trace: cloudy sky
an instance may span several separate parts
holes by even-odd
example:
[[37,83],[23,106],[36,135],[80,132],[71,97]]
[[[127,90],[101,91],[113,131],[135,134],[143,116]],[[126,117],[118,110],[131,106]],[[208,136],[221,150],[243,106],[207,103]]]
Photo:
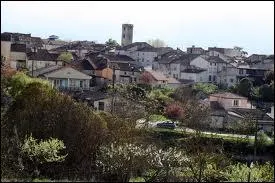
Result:
[[178,47],[185,50],[188,47],[194,45],[205,48],[214,46],[223,47],[241,46],[250,54],[255,53],[272,54],[274,51],[274,1],[264,2],[185,2],[150,2],[146,1],[120,2],[87,2],[83,1],[67,2],[30,2],[26,1],[16,2],[1,1],[1,32],[13,32],[30,33],[34,36],[45,38],[53,34],[58,36],[62,39],[69,40],[88,40],[103,43],[109,38],[113,38],[120,43],[121,37],[121,24],[126,23],[134,24],[134,41],[146,41],[150,39],[158,38],[163,40],[170,46],[174,48]]

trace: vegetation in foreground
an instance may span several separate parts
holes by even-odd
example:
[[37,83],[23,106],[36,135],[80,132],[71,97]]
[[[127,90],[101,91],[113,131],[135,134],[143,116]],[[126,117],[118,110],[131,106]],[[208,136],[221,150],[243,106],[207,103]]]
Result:
[[[192,181],[196,182],[205,181],[234,181],[241,180],[246,181],[248,177],[248,171],[252,171],[250,181],[265,181],[270,182],[274,181],[274,170],[273,163],[256,164],[250,169],[246,164],[235,162],[227,156],[222,143],[204,140],[198,128],[204,125],[199,122],[208,114],[206,109],[198,106],[196,101],[188,100],[177,92],[166,89],[154,89],[148,90],[135,86],[128,86],[120,92],[126,101],[125,108],[115,108],[115,113],[93,111],[90,107],[82,103],[77,102],[70,97],[51,88],[46,82],[39,79],[33,79],[20,72],[11,77],[1,77],[1,96],[2,100],[1,111],[1,174],[2,180],[31,180],[35,181],[48,180],[69,180],[74,181],[78,180],[95,181],[117,181],[128,182],[133,180],[156,181]],[[160,136],[159,132],[148,134],[146,129],[135,129],[136,119],[144,118],[148,120],[154,115],[163,115],[167,118],[173,118],[179,120],[180,124],[197,127],[197,133],[187,135],[182,146],[176,146],[173,139],[166,135]],[[140,102],[131,103],[133,99]],[[130,111],[127,105],[131,105]]]

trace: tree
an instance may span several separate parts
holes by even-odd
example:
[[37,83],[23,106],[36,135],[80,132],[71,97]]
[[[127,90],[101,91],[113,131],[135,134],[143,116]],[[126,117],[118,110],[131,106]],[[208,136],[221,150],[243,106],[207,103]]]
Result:
[[147,43],[154,47],[158,48],[159,47],[163,47],[167,46],[164,41],[157,38],[158,39],[152,39],[147,41]]
[[183,108],[180,105],[176,103],[172,103],[165,107],[164,112],[164,113],[168,118],[173,119],[178,119],[182,116],[184,111],[183,112]]
[[209,83],[196,83],[193,87],[194,90],[197,91],[201,91],[206,94],[208,95],[216,92],[218,88],[216,85]]
[[266,84],[265,84],[263,85],[259,88],[259,93],[263,101],[268,101],[273,102],[274,100],[274,88],[271,88],[273,87]]
[[274,71],[267,71],[265,74],[265,83],[268,84],[270,84],[273,80],[274,82]]
[[[93,162],[95,161],[95,155],[99,146],[103,141],[106,127],[106,123],[101,119],[99,115],[95,113],[86,105],[75,101],[70,97],[60,93],[57,91],[40,83],[29,83],[24,89],[16,98],[15,102],[11,106],[6,113],[4,117],[3,128],[3,132],[5,136],[11,138],[16,136],[14,129],[17,129],[18,140],[23,141],[26,135],[32,134],[35,139],[49,139],[50,137],[57,138],[63,141],[66,147],[65,153],[68,154],[63,168],[57,167],[46,168],[42,170],[44,173],[53,176],[59,176],[60,170],[64,170],[67,168],[77,168],[80,175],[84,176],[88,176],[91,174]],[[90,173],[84,173],[85,171]]]
[[142,84],[145,84],[150,85],[153,81],[151,74],[147,72],[143,72],[140,77],[139,79]]
[[250,98],[251,96],[252,89],[253,85],[251,81],[247,78],[242,78],[244,79],[240,80],[240,82],[237,87],[238,93],[243,96],[248,97]]
[[72,53],[68,52],[63,52],[58,56],[57,60],[61,61],[65,61],[65,62],[69,63],[73,60],[73,56]]
[[37,139],[35,139],[30,135],[29,137],[25,138],[25,139],[21,147],[21,154],[28,160],[32,162],[30,167],[27,168],[30,169],[35,169],[33,170],[34,172],[36,177],[39,176],[39,172],[38,168],[40,164],[50,163],[59,162],[63,162],[65,159],[67,155],[62,155],[61,156],[60,151],[66,149],[63,142],[57,139],[51,138],[48,140],[37,142]]
[[118,47],[116,46],[120,46],[119,45],[116,40],[114,40],[110,38],[109,37],[108,41],[105,42],[105,44],[107,47],[112,49]]

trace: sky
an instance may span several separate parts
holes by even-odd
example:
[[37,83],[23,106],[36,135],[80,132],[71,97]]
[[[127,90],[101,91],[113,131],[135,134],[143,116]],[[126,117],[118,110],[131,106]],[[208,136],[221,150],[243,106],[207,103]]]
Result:
[[1,1],[1,32],[11,32],[30,33],[34,36],[43,38],[47,38],[51,35],[56,35],[63,40],[81,40],[96,41],[99,43],[103,43],[110,38],[115,39],[119,44],[121,40],[122,23],[129,23],[134,25],[133,41],[136,42],[146,41],[157,38],[163,40],[168,46],[185,50],[193,45],[206,49],[209,47],[222,47],[231,48],[235,46],[241,46],[249,55],[254,53],[261,54],[274,54],[274,1],[234,1],[215,2],[213,1],[162,1],[158,2],[152,1],[109,1],[103,1],[99,2],[93,1],[20,1]]

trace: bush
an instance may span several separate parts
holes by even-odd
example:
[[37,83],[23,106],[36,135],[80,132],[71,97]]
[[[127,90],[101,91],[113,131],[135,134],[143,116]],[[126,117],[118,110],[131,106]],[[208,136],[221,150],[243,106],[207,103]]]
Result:
[[[15,136],[13,128],[16,128],[18,132],[18,139],[22,142],[27,134],[32,134],[34,138],[39,140],[42,139],[57,138],[63,141],[66,147],[65,153],[68,154],[65,163],[67,167],[73,168],[78,167],[80,172],[85,172],[85,176],[90,174],[86,171],[91,171],[91,167],[94,160],[89,154],[95,154],[99,146],[104,140],[106,125],[99,115],[93,112],[88,106],[76,102],[69,97],[58,92],[40,83],[30,83],[25,88],[16,98],[16,100],[8,110],[5,116],[3,128],[6,137],[11,137]],[[50,171],[50,174],[58,174],[61,170],[64,171],[65,167],[55,169],[54,167],[50,169],[43,169],[47,172]]]
[[193,87],[193,89],[197,91],[201,91],[208,95],[214,93],[218,90],[218,86],[214,85],[215,84],[203,83],[196,83]]
[[[251,168],[250,181],[253,182],[274,182],[274,166],[269,162],[266,163],[262,165],[256,164]],[[248,176],[250,169],[246,164],[237,163],[239,164],[235,164],[228,167],[226,172],[228,177],[228,181],[233,182],[247,182],[248,180]]]

